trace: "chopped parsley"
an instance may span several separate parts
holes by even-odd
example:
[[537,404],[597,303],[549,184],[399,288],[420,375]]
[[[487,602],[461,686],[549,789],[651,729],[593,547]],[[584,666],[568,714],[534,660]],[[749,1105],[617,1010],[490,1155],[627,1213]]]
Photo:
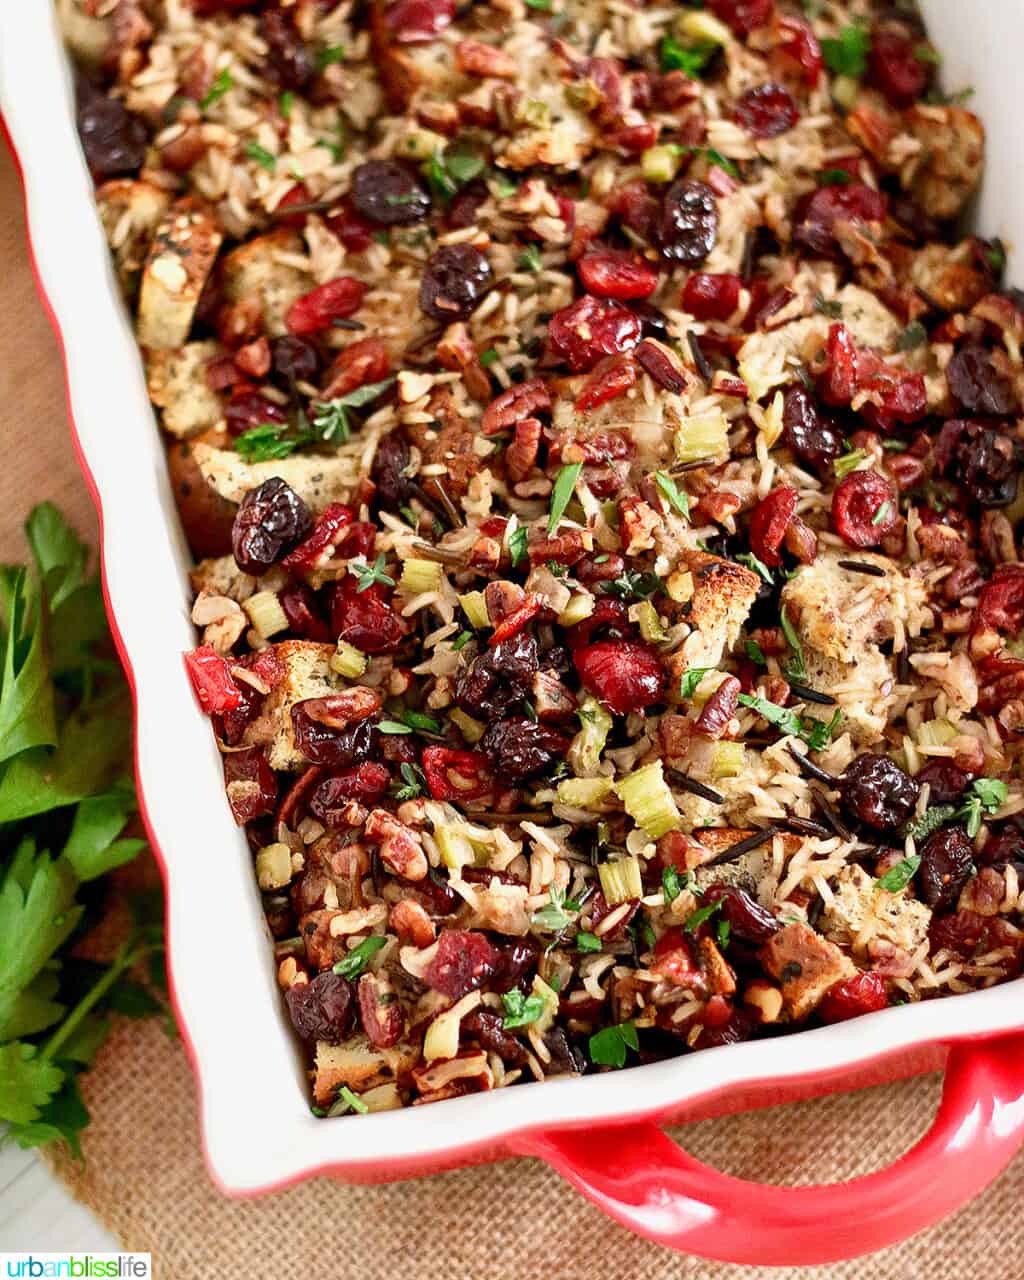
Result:
[[350,951],[343,959],[333,966],[333,972],[349,980],[353,980],[363,972],[372,956],[387,944],[387,937],[373,935],[365,939]]
[[842,315],[842,304],[836,299],[826,299],[821,292],[815,294],[814,302],[815,310],[819,313],[834,319],[839,319]]
[[834,473],[837,479],[841,479],[856,469],[868,456],[866,451],[862,449],[855,449],[847,452],[834,460],[833,465]]
[[396,381],[392,376],[381,381],[364,385],[342,396],[326,402],[318,402],[313,405],[313,425],[316,429],[318,439],[334,444],[347,443],[351,435],[351,424],[348,414],[350,409],[363,407],[377,398]]
[[514,988],[501,996],[504,1007],[503,1028],[507,1031],[532,1024],[542,1017],[547,1006],[547,1001],[541,996],[533,994],[526,996],[520,989]]
[[864,75],[871,41],[869,31],[862,24],[856,23],[844,27],[837,38],[825,38],[821,40],[822,55],[828,68],[837,75],[858,79]]
[[508,198],[515,194],[518,189],[518,184],[508,176],[500,171],[496,171],[492,176],[498,197],[503,199]]
[[405,723],[390,719],[386,719],[377,723],[376,728],[382,733],[386,735],[407,735],[413,733],[413,728]]
[[763,718],[786,734],[799,737],[806,742],[811,750],[820,751],[828,745],[841,721],[841,712],[837,709],[831,720],[827,722],[804,716],[761,697],[740,692],[738,699],[740,704],[758,712]]
[[419,767],[408,762],[403,762],[400,767],[400,772],[403,784],[397,787],[393,793],[395,798],[400,801],[404,801],[416,798],[424,793],[426,785],[425,777]]
[[919,321],[914,321],[906,326],[902,332],[897,342],[898,350],[904,352],[915,349],[928,341],[928,334],[923,324]]
[[974,781],[961,807],[957,811],[955,816],[965,818],[968,837],[974,839],[980,828],[983,814],[992,814],[1005,802],[1008,793],[1007,784],[997,779],[979,778]]
[[211,84],[210,88],[200,101],[200,108],[205,111],[228,93],[234,85],[230,69],[225,67],[220,71]]
[[615,579],[605,581],[602,585],[603,593],[617,596],[622,599],[645,599],[659,592],[662,587],[662,580],[652,571],[645,572],[626,570]]
[[453,651],[460,651],[468,642],[474,638],[474,633],[469,630],[462,630],[452,644]]
[[820,186],[841,185],[848,185],[853,181],[850,175],[845,169],[835,168],[831,168],[820,171],[816,177]]
[[662,874],[662,884],[664,900],[667,904],[673,902],[679,895],[682,890],[678,873],[676,869],[670,866],[663,869]]
[[691,47],[686,47],[667,34],[662,40],[659,48],[660,66],[662,71],[681,70],[689,77],[696,78],[713,56],[718,46],[710,42],[702,42]]
[[925,43],[916,45],[913,51],[913,55],[916,61],[926,64],[939,65],[942,63],[942,56],[939,51],[930,45]]
[[569,926],[572,921],[567,912],[575,912],[579,910],[580,904],[574,900],[566,900],[565,891],[552,887],[549,892],[550,902],[533,913],[531,922],[553,932],[560,932]]
[[685,932],[692,933],[722,907],[724,899],[719,898],[696,909],[686,920],[683,927]]
[[577,951],[581,953],[592,953],[601,951],[603,945],[601,939],[589,932],[581,932],[577,934],[576,941]]
[[246,462],[259,462],[286,458],[302,446],[311,442],[312,438],[308,433],[289,434],[289,428],[283,424],[266,422],[249,429],[236,438],[233,446]]
[[518,566],[527,556],[528,531],[525,526],[518,526],[509,536],[507,542],[509,551],[513,566]]
[[499,354],[497,350],[492,347],[483,352],[479,357],[479,363],[484,368],[488,368],[499,359]]
[[562,466],[553,486],[547,530],[549,538],[554,533],[574,493],[577,482],[582,469],[582,462],[576,462]]
[[551,0],[525,0],[527,7],[537,10],[544,11],[550,11],[552,7]]
[[737,561],[744,564],[759,575],[764,581],[771,585],[774,583],[772,572],[754,552],[746,552],[736,556]]
[[396,581],[385,572],[386,561],[384,553],[380,553],[372,565],[362,561],[351,560],[348,565],[349,571],[358,579],[357,593],[365,591],[377,583],[388,586],[394,586]]
[[685,519],[690,520],[690,509],[689,494],[684,491],[680,491],[675,481],[667,472],[657,471],[654,476],[655,481],[659,489],[673,509]]
[[523,269],[535,273],[539,273],[543,268],[543,263],[541,253],[537,245],[529,244],[520,255],[518,261],[518,266]]
[[290,90],[284,90],[279,97],[279,109],[280,113],[285,120],[290,118],[294,102],[294,92]]
[[428,165],[427,179],[435,195],[446,203],[466,184],[482,173],[486,166],[484,158],[477,152],[464,144],[457,143],[443,149],[435,150]]
[[789,618],[784,606],[780,611],[780,623],[785,637],[793,653],[793,657],[786,667],[786,674],[791,678],[798,681],[806,678],[806,669],[804,655],[801,640],[799,633]]
[[877,526],[883,523],[887,518],[891,510],[891,501],[885,500],[878,507],[871,520],[872,526]]
[[915,854],[902,860],[889,869],[886,873],[875,881],[875,887],[889,893],[895,894],[900,892],[908,886],[919,867],[921,862],[920,856]]
[[731,932],[731,928],[730,921],[725,918],[720,918],[717,923],[716,928],[716,935],[719,948],[724,950],[728,945]]
[[680,680],[680,700],[692,698],[704,676],[716,668],[706,667],[695,667],[685,671]]
[[632,1021],[606,1027],[589,1037],[589,1053],[593,1064],[621,1068],[626,1064],[627,1048],[638,1051],[638,1039],[636,1027]]
[[336,45],[323,48],[316,53],[316,73],[321,73],[329,66],[343,61],[346,56],[346,48],[342,45]]
[[247,158],[258,164],[268,172],[272,174],[276,171],[276,157],[254,140],[250,140],[246,145],[244,152]]
[[761,667],[765,667],[768,664],[760,644],[752,639],[747,639],[746,644],[746,654],[749,660]]

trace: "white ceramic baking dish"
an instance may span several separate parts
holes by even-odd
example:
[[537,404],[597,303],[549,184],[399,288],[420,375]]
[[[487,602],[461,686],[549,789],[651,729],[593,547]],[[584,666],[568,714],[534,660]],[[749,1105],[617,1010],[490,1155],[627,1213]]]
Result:
[[[503,1090],[428,1107],[325,1122],[311,1117],[299,1054],[285,1021],[246,842],[228,813],[214,738],[190,691],[180,655],[195,643],[189,619],[188,562],[133,336],[115,284],[74,128],[70,77],[49,2],[0,0],[0,105],[24,178],[31,245],[42,294],[64,350],[71,415],[84,470],[100,511],[105,582],[112,623],[136,694],[137,770],[149,830],[167,878],[169,961],[179,1019],[200,1084],[203,1134],[211,1175],[228,1194],[255,1194],[319,1173],[356,1181],[386,1180],[516,1153],[546,1158],[606,1211],[649,1238],[708,1256],[757,1263],[810,1263],[845,1257],[890,1243],[950,1213],[998,1173],[1024,1140],[1024,1036],[1024,989],[1019,981],[978,994],[882,1012],[834,1027],[711,1051],[617,1074]],[[822,1093],[938,1066],[947,1063],[944,1101],[930,1134],[908,1156],[884,1172],[836,1187],[791,1189],[751,1186],[693,1162],[664,1137],[657,1124]],[[1006,239],[1014,272],[1014,242],[1024,243],[1021,148],[1013,94],[1024,40],[1024,4],[1003,0],[934,0],[925,5],[948,85],[974,85],[973,105],[988,125],[989,160],[977,225]]]

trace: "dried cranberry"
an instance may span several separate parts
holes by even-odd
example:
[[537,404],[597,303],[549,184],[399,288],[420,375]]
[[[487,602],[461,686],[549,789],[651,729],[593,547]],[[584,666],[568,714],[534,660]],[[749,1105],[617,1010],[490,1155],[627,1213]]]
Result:
[[285,409],[256,392],[248,390],[242,390],[233,394],[225,406],[224,415],[229,434],[236,437],[264,423],[287,424],[288,416]]
[[961,890],[974,869],[973,846],[963,827],[957,825],[942,828],[932,833],[920,848],[921,863],[917,874],[920,896],[929,907],[938,910],[950,907],[956,902]]
[[662,980],[678,987],[687,988],[706,995],[707,987],[706,978],[696,959],[690,942],[680,928],[669,928],[658,939],[653,949],[653,957],[650,967],[651,974]]
[[858,820],[881,832],[897,827],[911,815],[917,803],[920,787],[916,780],[908,775],[887,757],[865,753],[855,757],[838,782],[841,799],[848,812]]
[[494,785],[487,756],[478,751],[466,751],[434,746],[424,749],[422,756],[422,766],[431,796],[435,799],[450,801],[477,799],[492,793]]
[[950,760],[936,758],[929,761],[917,772],[916,779],[920,785],[929,784],[929,796],[931,804],[946,805],[959,801],[970,780],[969,775]]
[[858,182],[844,185],[829,185],[818,189],[798,205],[793,235],[796,244],[815,255],[834,256],[840,249],[833,229],[838,221],[859,224],[885,221],[887,203],[885,194]]
[[614,712],[621,714],[642,710],[658,702],[663,695],[665,679],[660,659],[655,651],[643,644],[619,641],[600,641],[574,651],[574,662],[583,684]]
[[719,216],[716,198],[712,190],[705,183],[688,179],[681,179],[672,183],[664,195],[655,233],[656,242],[663,256],[674,262],[686,264],[695,264],[705,259],[714,247],[717,240]]
[[955,400],[967,411],[984,414],[1005,415],[1015,411],[1017,402],[1011,380],[996,368],[990,351],[980,346],[965,346],[953,356],[945,370],[949,389]]
[[1020,445],[1010,433],[987,422],[953,419],[943,425],[936,443],[936,460],[944,472],[963,487],[971,499],[985,507],[1005,506],[1013,501],[1017,493],[1020,471]]
[[240,680],[236,682],[241,701],[235,706],[227,708],[219,714],[216,726],[217,734],[230,746],[235,746],[240,742],[247,728],[261,712],[264,695],[250,684]]
[[932,954],[942,950],[948,950],[967,958],[973,954],[982,938],[987,922],[986,917],[972,911],[965,910],[943,915],[934,915],[929,928],[929,943]]
[[618,398],[635,385],[637,380],[637,365],[631,357],[609,357],[595,368],[577,397],[574,406],[577,412],[582,413],[591,411]]
[[236,823],[242,825],[275,810],[278,796],[277,781],[261,747],[253,747],[229,752],[223,756],[224,777],[228,802]]
[[355,578],[351,575],[336,586],[331,605],[331,629],[336,638],[352,645],[365,653],[376,654],[392,652],[407,635],[407,625],[388,603],[382,584],[375,584],[361,592]]
[[784,396],[783,425],[786,443],[797,457],[817,471],[829,471],[833,462],[842,453],[842,434],[831,418],[825,417],[819,409],[809,391],[798,384],[787,389]]
[[238,568],[259,577],[307,535],[312,527],[312,518],[306,505],[283,479],[272,477],[245,494],[235,516],[232,531],[232,549]]
[[899,505],[897,493],[891,482],[874,470],[852,472],[841,480],[834,491],[831,506],[832,520],[836,530],[849,546],[863,548],[878,545],[899,520]]
[[455,0],[396,0],[384,10],[384,25],[398,44],[426,43],[434,40],[450,26],[455,16],[456,10]]
[[725,321],[731,317],[738,306],[742,283],[738,275],[730,273],[713,274],[707,273],[694,273],[687,281],[682,296],[682,307],[697,319]]
[[977,858],[979,862],[985,865],[996,866],[1004,865],[1009,862],[1024,861],[1024,831],[1019,820],[1011,818],[992,831]]
[[541,947],[536,938],[528,935],[505,943],[500,947],[499,960],[493,978],[492,988],[499,992],[504,992],[523,985],[528,975],[534,971],[539,959]]
[[367,286],[353,277],[341,276],[318,287],[296,300],[288,309],[285,318],[285,323],[290,333],[299,337],[309,337],[330,328],[334,320],[351,316],[360,308]]
[[353,1025],[355,1011],[353,988],[345,978],[329,969],[307,982],[292,986],[285,992],[285,999],[293,1025],[300,1038],[309,1043],[320,1041],[332,1044],[342,1043]]
[[480,207],[490,196],[484,184],[474,183],[470,187],[463,189],[453,197],[447,211],[446,222],[449,227],[456,230],[463,229],[475,225],[478,219]]
[[147,143],[147,129],[142,119],[128,111],[121,100],[106,95],[80,79],[76,87],[78,133],[89,169],[95,181],[136,172],[144,163]]
[[577,262],[577,270],[584,289],[592,295],[625,301],[646,298],[657,289],[659,278],[657,270],[650,264],[628,252],[616,250],[596,250],[587,253]]
[[391,776],[387,768],[380,764],[367,762],[352,769],[324,780],[313,793],[309,802],[309,811],[329,828],[342,825],[341,812],[349,802],[355,800],[364,805],[371,805],[382,799],[387,792]]
[[343,200],[336,210],[328,214],[326,220],[331,231],[341,242],[346,249],[353,253],[363,253],[373,242],[373,226],[357,214],[349,200]]
[[720,901],[722,905],[719,909],[721,917],[729,922],[731,936],[755,945],[761,945],[769,940],[781,926],[776,918],[745,891],[737,886],[719,882],[708,887],[702,900],[704,904]]
[[781,565],[781,547],[787,530],[794,516],[798,497],[797,489],[787,486],[780,486],[767,494],[758,504],[752,513],[749,530],[750,545],[754,553],[768,566],[775,567]]
[[282,567],[292,572],[307,571],[326,561],[341,544],[351,523],[352,511],[342,503],[331,503],[319,516],[310,535],[281,561]]
[[310,51],[301,39],[291,12],[282,8],[265,8],[260,16],[260,33],[268,48],[268,69],[270,77],[282,88],[300,91],[306,88],[315,76],[316,69],[314,59]]
[[705,1020],[695,1045],[699,1050],[730,1045],[751,1039],[757,1031],[759,1023],[755,1014],[743,1007],[732,1007],[723,1022],[714,1025]]
[[569,629],[567,639],[573,649],[581,648],[591,643],[595,634],[600,634],[603,639],[626,639],[636,634],[635,625],[630,621],[628,608],[622,599],[605,595],[599,596],[592,612],[588,617]]
[[548,345],[552,355],[566,363],[572,371],[578,373],[588,371],[604,357],[624,353],[636,346],[641,336],[641,324],[632,311],[616,302],[585,295],[578,300],[553,314],[548,324]]
[[287,619],[290,631],[296,635],[315,642],[325,643],[330,639],[326,623],[320,613],[316,599],[310,588],[303,583],[292,583],[278,593],[278,598]]
[[351,199],[356,212],[373,225],[387,227],[412,224],[421,221],[429,212],[431,205],[429,194],[412,171],[397,162],[389,160],[369,160],[358,166],[352,175]]
[[863,972],[835,984],[828,992],[818,1008],[823,1021],[830,1024],[843,1021],[888,1007],[888,1000],[885,982],[878,974]]
[[570,740],[549,727],[524,717],[493,721],[479,742],[480,749],[489,759],[495,776],[511,785],[517,785],[526,779],[549,772],[558,758],[563,757],[570,744]]
[[538,653],[536,640],[530,635],[521,632],[477,656],[457,681],[455,695],[458,706],[474,718],[487,721],[503,717],[522,707],[532,688],[533,678],[538,668]]
[[454,1000],[481,986],[500,965],[500,953],[483,934],[475,931],[445,930],[440,935],[434,957],[424,972],[423,979],[427,985]]
[[310,717],[301,704],[297,703],[291,707],[291,720],[296,747],[309,762],[337,769],[345,769],[364,762],[374,753],[378,735],[373,723],[367,719],[360,720],[340,730],[330,728]]
[[463,243],[443,246],[434,252],[428,260],[421,281],[419,293],[419,304],[422,311],[433,318],[446,323],[467,318],[481,302],[492,282],[492,272],[486,257],[472,245]]
[[869,74],[871,82],[879,88],[893,107],[900,109],[911,106],[927,89],[931,73],[929,65],[917,55],[919,43],[902,32],[882,26],[872,32],[869,56]]
[[524,1066],[527,1061],[527,1051],[514,1035],[504,1030],[502,1016],[488,1009],[475,1008],[462,1020],[461,1027],[463,1033],[468,1039],[478,1043],[490,1052],[497,1054],[503,1061],[514,1066]]
[[738,36],[746,36],[753,30],[767,25],[771,18],[774,7],[773,0],[708,0],[708,8]]
[[587,1067],[587,1058],[582,1049],[571,1041],[563,1028],[556,1025],[543,1035],[544,1043],[552,1058],[546,1069],[546,1075],[583,1074]]
[[240,706],[242,695],[232,676],[227,661],[209,645],[202,645],[185,656],[186,669],[201,707],[206,714],[220,714]]
[[1024,565],[1014,563],[999,565],[992,576],[979,591],[974,618],[975,626],[986,626],[1003,633],[1016,636],[1024,626]]
[[825,64],[819,42],[809,23],[799,18],[787,15],[778,17],[777,28],[780,39],[779,49],[802,69],[804,81],[808,88],[816,88]]
[[270,340],[272,374],[289,388],[293,388],[297,381],[315,382],[319,374],[320,362],[318,353],[314,345],[298,337],[291,335],[284,335]]
[[770,82],[749,89],[740,96],[735,109],[734,119],[756,138],[765,139],[774,137],[792,128],[800,117],[791,94],[781,84]]

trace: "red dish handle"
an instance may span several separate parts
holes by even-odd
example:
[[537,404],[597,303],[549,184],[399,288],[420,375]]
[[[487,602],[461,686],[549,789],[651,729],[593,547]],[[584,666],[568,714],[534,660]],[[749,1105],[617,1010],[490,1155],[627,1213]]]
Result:
[[647,1122],[599,1129],[548,1131],[522,1136],[515,1150],[544,1159],[591,1201],[618,1222],[651,1241],[706,1258],[743,1264],[812,1265],[847,1259],[892,1245],[943,1219],[969,1201],[1003,1170],[1024,1142],[1024,1036],[956,1043],[950,1047],[941,1102],[929,1132],[908,1152],[888,1168],[841,1184],[791,1188],[753,1183],[721,1173],[681,1151],[655,1124]]

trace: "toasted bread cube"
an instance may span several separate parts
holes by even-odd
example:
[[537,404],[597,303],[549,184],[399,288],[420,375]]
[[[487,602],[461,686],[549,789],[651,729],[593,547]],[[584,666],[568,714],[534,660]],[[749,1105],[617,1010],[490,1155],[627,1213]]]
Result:
[[226,597],[240,603],[249,598],[256,589],[256,578],[241,571],[232,555],[202,559],[190,573],[190,583],[196,595],[205,590],[210,595]]
[[200,296],[218,253],[223,237],[215,219],[188,198],[175,202],[159,223],[143,270],[137,314],[137,336],[141,346],[152,349],[179,349],[187,340]]
[[271,338],[286,334],[285,316],[291,305],[300,297],[314,288],[316,282],[310,273],[285,260],[290,256],[304,256],[305,249],[301,238],[294,230],[280,228],[249,241],[229,253],[223,261],[223,282],[226,299],[231,303],[252,302],[258,305],[265,331]]
[[171,203],[170,193],[151,183],[141,180],[123,178],[110,180],[99,187],[96,193],[97,208],[114,260],[119,281],[126,296],[133,301],[138,291],[141,272],[158,226]]
[[296,455],[283,459],[247,463],[235,450],[223,450],[200,441],[192,447],[193,457],[205,480],[216,493],[230,502],[239,503],[247,492],[254,489],[271,477],[280,477],[300,496],[314,514],[321,512],[332,502],[348,502],[359,480],[356,461],[351,457],[331,457]]
[[206,364],[222,350],[215,341],[190,342],[178,349],[152,351],[147,361],[147,384],[151,402],[161,410],[161,423],[164,429],[178,438],[186,438],[215,426],[223,416],[222,399],[209,387],[206,377]]
[[694,549],[684,549],[679,555],[678,568],[688,570],[693,578],[693,593],[683,614],[695,630],[686,640],[678,655],[679,674],[691,666],[717,667],[725,654],[735,643],[759,590],[760,580],[754,572],[735,562]]
[[849,865],[841,871],[832,890],[833,899],[822,911],[820,925],[823,933],[834,942],[850,946],[868,922],[872,927],[872,934],[909,952],[914,951],[927,935],[933,913],[924,903],[903,893],[891,894],[877,888],[874,879],[858,865]]
[[855,976],[858,971],[855,965],[835,944],[818,934],[806,924],[796,922],[783,927],[761,949],[759,955],[766,971],[779,982],[787,1011],[794,1020],[805,1018],[820,1003],[830,988],[843,979]]
[[296,745],[291,713],[294,704],[307,699],[328,696],[343,687],[343,682],[330,667],[330,659],[335,652],[335,646],[301,640],[286,640],[273,647],[284,666],[284,672],[264,701],[260,716],[247,728],[243,741],[248,745],[267,745],[267,759],[272,769],[284,771],[299,770],[308,762]]
[[398,1080],[412,1070],[418,1059],[418,1048],[404,1041],[390,1048],[377,1048],[371,1045],[367,1036],[360,1032],[337,1046],[323,1041],[317,1043],[315,1061],[314,1096],[318,1105],[329,1105],[334,1102],[339,1088],[345,1086],[358,1094]]

